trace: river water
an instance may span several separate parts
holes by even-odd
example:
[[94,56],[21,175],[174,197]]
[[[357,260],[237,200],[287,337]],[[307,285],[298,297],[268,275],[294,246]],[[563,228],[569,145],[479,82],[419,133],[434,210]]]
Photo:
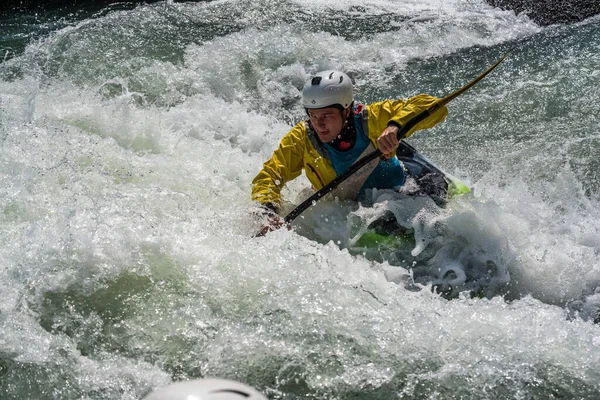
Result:
[[[539,27],[525,16],[492,8],[481,1],[303,0],[231,1],[155,4],[33,19],[22,14],[4,15],[0,75],[0,398],[5,399],[140,399],[151,390],[175,380],[203,377],[229,378],[249,383],[273,399],[531,399],[600,397],[600,327],[593,323],[600,301],[600,20],[596,17],[575,25]],[[252,179],[291,126],[304,117],[299,100],[301,86],[311,73],[328,68],[344,69],[356,82],[356,99],[363,102],[428,93],[442,98],[474,78],[511,48],[511,55],[483,81],[450,104],[447,121],[408,140],[426,156],[473,189],[441,210],[428,202],[398,201],[389,193],[374,193],[374,207],[322,200],[295,221],[295,228],[257,237],[249,196]],[[356,247],[357,233],[385,210],[398,213],[415,232],[416,244],[377,250]],[[441,295],[433,285],[460,278],[462,272],[476,276],[474,291]],[[302,177],[284,189],[287,211],[307,197],[310,184]]]

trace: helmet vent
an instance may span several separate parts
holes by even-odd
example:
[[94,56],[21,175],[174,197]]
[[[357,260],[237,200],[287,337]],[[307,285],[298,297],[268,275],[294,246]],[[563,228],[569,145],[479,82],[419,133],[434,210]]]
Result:
[[335,74],[335,70],[334,72],[331,72],[329,76],[330,81],[332,78],[333,80],[333,75]]
[[222,389],[224,390],[219,390],[211,392],[212,393],[230,393],[239,395],[246,398],[250,397],[251,395],[245,392],[233,389]]
[[322,79],[322,77],[320,76],[315,76],[317,77],[313,77],[311,81],[311,85],[319,85]]

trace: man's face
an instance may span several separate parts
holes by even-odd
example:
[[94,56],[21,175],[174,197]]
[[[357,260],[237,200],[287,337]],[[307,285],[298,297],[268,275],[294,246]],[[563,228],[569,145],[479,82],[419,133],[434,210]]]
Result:
[[332,107],[326,107],[328,108],[316,109],[309,109],[308,112],[311,123],[315,131],[318,135],[321,141],[325,143],[331,142],[333,140],[341,133],[344,123],[346,110],[343,112],[336,108]]

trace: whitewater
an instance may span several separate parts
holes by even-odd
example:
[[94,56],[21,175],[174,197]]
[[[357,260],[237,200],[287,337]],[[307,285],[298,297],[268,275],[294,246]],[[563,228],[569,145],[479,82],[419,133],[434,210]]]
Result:
[[[0,70],[0,399],[137,399],[173,381],[205,377],[228,378],[248,383],[272,399],[592,399],[600,397],[600,325],[594,323],[600,302],[600,20],[597,16],[575,25],[538,26],[525,16],[494,8],[479,0],[371,1],[286,0],[250,1],[219,0],[210,2],[142,4],[130,9],[112,8],[74,20],[54,21],[19,50],[5,53]],[[367,103],[387,98],[405,98],[421,93],[444,97],[477,76],[509,50],[511,55],[481,83],[449,104],[448,119],[433,129],[418,132],[407,141],[444,170],[465,182],[473,191],[440,209],[425,201],[398,202],[390,193],[374,193],[372,206],[320,200],[287,228],[256,238],[257,224],[250,195],[251,182],[286,132],[305,115],[300,102],[301,87],[311,74],[324,69],[342,69],[354,79],[356,100]],[[416,244],[398,249],[364,249],[356,246],[358,233],[384,212],[396,212],[415,233]],[[290,211],[312,192],[303,176],[284,188],[285,210]],[[474,268],[481,275],[477,284],[446,295],[434,289]]]

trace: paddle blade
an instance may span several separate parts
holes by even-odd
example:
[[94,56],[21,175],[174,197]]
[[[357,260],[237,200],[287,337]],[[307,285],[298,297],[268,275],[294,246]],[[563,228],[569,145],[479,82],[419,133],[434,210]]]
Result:
[[455,98],[457,97],[476,84],[486,76],[498,66],[509,54],[513,50],[509,50],[497,61],[485,71],[480,75],[464,86],[456,91],[441,99],[437,102],[436,107],[437,108],[445,105]]

